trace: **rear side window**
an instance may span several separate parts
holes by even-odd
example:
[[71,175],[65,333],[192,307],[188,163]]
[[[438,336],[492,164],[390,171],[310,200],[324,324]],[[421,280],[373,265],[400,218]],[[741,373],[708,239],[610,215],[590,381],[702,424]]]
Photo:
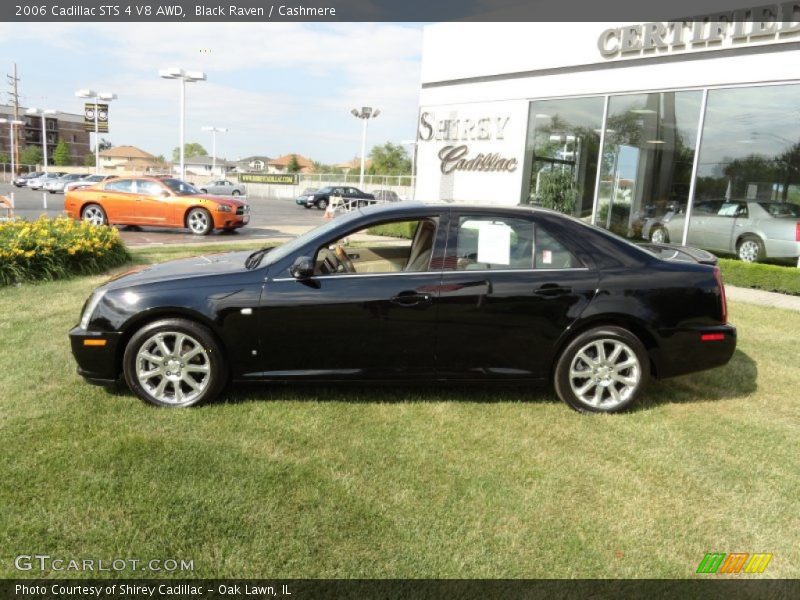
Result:
[[568,249],[545,229],[529,220],[511,217],[465,216],[459,218],[456,235],[455,254],[455,270],[474,270],[557,269],[581,267],[583,266]]
[[130,193],[133,192],[133,180],[128,180],[121,179],[117,180],[113,180],[105,185],[105,189],[118,192],[126,192]]

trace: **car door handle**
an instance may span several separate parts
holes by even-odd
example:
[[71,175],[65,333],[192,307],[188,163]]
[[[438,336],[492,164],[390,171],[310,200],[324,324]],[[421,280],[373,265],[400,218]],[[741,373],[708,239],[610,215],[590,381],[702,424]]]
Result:
[[572,293],[572,288],[562,286],[552,283],[554,284],[544,284],[533,291],[534,295],[546,298],[553,298],[567,295]]
[[411,307],[431,302],[432,296],[426,293],[419,293],[415,291],[404,291],[395,296],[390,299],[390,302],[396,305],[404,307]]

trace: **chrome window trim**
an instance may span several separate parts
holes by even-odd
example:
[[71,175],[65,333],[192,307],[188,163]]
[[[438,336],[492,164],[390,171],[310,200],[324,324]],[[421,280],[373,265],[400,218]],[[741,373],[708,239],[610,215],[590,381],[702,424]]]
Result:
[[[405,271],[385,273],[344,273],[333,275],[321,275],[308,278],[313,280],[355,278],[398,276],[441,275],[454,274],[516,273],[539,273],[562,272],[589,271],[589,267],[576,267],[574,268],[540,269],[497,269],[475,270],[453,270],[431,271],[423,271],[419,272],[415,271]],[[293,277],[284,277],[280,278],[267,279],[267,283],[272,282],[301,281]]]

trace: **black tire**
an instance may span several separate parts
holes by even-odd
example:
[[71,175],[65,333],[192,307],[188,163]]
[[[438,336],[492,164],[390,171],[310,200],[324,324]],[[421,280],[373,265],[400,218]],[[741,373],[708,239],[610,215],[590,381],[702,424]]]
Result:
[[743,235],[737,243],[737,256],[741,261],[754,263],[763,261],[766,257],[766,250],[763,242],[758,236],[752,235]]
[[205,194],[207,193],[207,189],[201,188],[200,187],[199,192]]
[[329,203],[327,198],[323,198],[319,200],[318,200],[316,204],[317,209],[322,210],[326,210],[328,206]]
[[[660,225],[656,225],[651,229],[650,234],[650,241],[654,243],[669,243],[670,239],[668,230],[664,227]],[[658,241],[653,238],[657,236],[657,232],[663,236],[663,241]]]
[[[568,344],[559,357],[554,374],[554,387],[559,397],[574,410],[585,413],[612,413],[625,410],[637,401],[650,376],[649,354],[639,339],[628,330],[614,326],[602,326],[585,331],[580,334]],[[590,391],[601,390],[598,403],[593,404],[581,398],[573,387],[570,376],[573,361],[584,362],[578,355],[582,350],[588,356],[587,346],[596,344],[602,341],[603,348],[614,348],[616,343],[627,348],[620,352],[621,365],[628,362],[628,353],[632,352],[638,364],[620,370],[620,372],[610,372],[603,361],[595,363],[597,370],[587,370],[587,376],[574,378],[583,385],[588,385]],[[627,380],[636,381],[635,385],[626,386],[615,380],[606,383],[602,378],[612,377],[619,375]],[[611,386],[618,393],[619,401],[612,397]],[[624,385],[623,394],[619,393],[617,385]],[[596,353],[591,358],[599,358]]]
[[[227,383],[227,365],[220,348],[210,331],[205,327],[191,320],[175,318],[156,321],[144,326],[135,333],[126,346],[123,361],[124,378],[128,386],[136,396],[146,403],[159,407],[182,408],[193,406],[212,400],[218,396]],[[147,344],[155,335],[160,334],[167,336],[167,349],[169,337],[173,333],[182,334],[199,343],[206,355],[201,358],[207,361],[208,379],[200,393],[183,402],[178,401],[174,383],[167,384],[166,388],[172,388],[173,402],[158,398],[148,389],[140,381],[136,375],[138,354],[143,345]],[[192,390],[185,384],[178,383],[183,390]],[[156,387],[158,379],[151,381],[152,387]],[[155,377],[164,377],[160,374]],[[182,370],[185,364],[181,364]]]
[[91,203],[84,206],[81,210],[81,219],[89,222],[96,226],[108,224],[107,216],[102,206],[94,203]]
[[303,207],[306,209],[310,209],[311,207],[311,206],[307,204],[303,204]]
[[186,225],[194,235],[207,235],[211,233],[214,227],[212,217],[208,210],[201,208],[193,208],[186,214]]
[[232,196],[238,196],[242,193],[238,190],[233,190],[231,193]]

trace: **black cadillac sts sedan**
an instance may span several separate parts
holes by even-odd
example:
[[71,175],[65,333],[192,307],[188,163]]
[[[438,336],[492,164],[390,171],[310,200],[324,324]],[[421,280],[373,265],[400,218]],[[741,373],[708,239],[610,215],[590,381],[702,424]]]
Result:
[[[664,378],[725,365],[735,351],[736,329],[727,323],[724,288],[712,255],[688,248],[636,246],[605,231],[557,213],[538,209],[402,203],[359,210],[331,221],[278,248],[195,257],[147,267],[113,279],[95,290],[84,306],[79,325],[69,333],[79,373],[93,384],[112,384],[122,377],[141,400],[162,407],[186,407],[215,398],[229,382],[262,381],[552,381],[559,396],[570,406],[584,412],[614,412],[630,406],[640,396],[649,377]],[[407,232],[405,237],[378,236],[377,225],[382,232]]]

